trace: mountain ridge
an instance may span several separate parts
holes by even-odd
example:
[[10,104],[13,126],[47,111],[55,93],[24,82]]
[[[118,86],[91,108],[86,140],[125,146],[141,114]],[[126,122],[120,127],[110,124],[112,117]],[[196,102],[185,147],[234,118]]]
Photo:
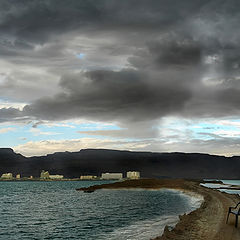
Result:
[[62,174],[66,177],[78,177],[87,174],[100,176],[102,172],[124,172],[131,170],[141,171],[141,177],[161,178],[165,177],[178,178],[221,178],[236,179],[240,178],[240,157],[236,156],[228,157],[203,153],[166,152],[142,152],[123,150],[101,149],[82,149],[76,152],[68,152],[70,151],[52,153],[44,156],[37,156],[27,157],[15,152],[10,148],[0,148],[0,174],[7,172],[11,172],[15,174],[19,173],[23,176],[31,176],[38,177],[42,169],[47,170],[52,174]]

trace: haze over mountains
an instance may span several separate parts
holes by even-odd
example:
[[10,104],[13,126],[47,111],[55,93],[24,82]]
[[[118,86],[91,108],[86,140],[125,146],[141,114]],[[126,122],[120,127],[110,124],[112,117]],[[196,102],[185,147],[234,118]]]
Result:
[[142,177],[159,178],[163,177],[182,178],[208,178],[231,179],[240,179],[240,157],[236,156],[230,157],[196,153],[163,153],[141,152],[120,151],[116,150],[96,149],[84,149],[77,152],[60,152],[44,156],[34,157],[25,157],[20,154],[15,153],[11,148],[0,148],[0,174],[7,172],[12,172],[14,175],[19,173],[23,176],[31,176],[38,177],[42,169],[47,170],[52,174],[62,174],[66,177],[73,178],[84,174],[99,175],[103,172],[124,172],[131,170],[135,170],[140,171]]

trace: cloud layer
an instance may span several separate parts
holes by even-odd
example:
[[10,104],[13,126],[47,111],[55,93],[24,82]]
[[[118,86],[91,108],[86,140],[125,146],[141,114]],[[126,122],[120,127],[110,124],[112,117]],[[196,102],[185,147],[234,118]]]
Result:
[[[2,11],[0,24],[1,40],[1,57],[5,59],[5,68],[6,72],[2,69],[2,77],[1,86],[2,95],[12,100],[25,100],[29,102],[22,112],[15,109],[1,109],[1,121],[11,120],[20,116],[48,120],[59,120],[69,118],[86,118],[102,120],[135,121],[155,120],[164,116],[174,114],[185,114],[196,117],[205,116],[209,117],[239,115],[239,42],[240,38],[238,27],[239,13],[235,9],[239,7],[235,0],[224,3],[217,1],[183,1],[179,2],[163,1],[115,1],[110,4],[105,1],[71,1],[67,3],[63,1],[27,1],[15,3],[8,1],[1,1],[1,7]],[[109,68],[108,64],[111,59],[115,61],[115,67],[120,69]],[[75,55],[84,52],[85,59],[78,60]],[[23,66],[28,66],[28,70],[19,68]]]
[[[124,136],[129,137],[136,136],[142,138],[157,137],[153,128],[160,123],[162,118],[172,116],[191,119],[238,118],[240,114],[240,34],[239,28],[240,16],[239,12],[240,4],[236,1],[201,0],[197,1],[185,0],[181,1],[165,0],[155,1],[129,0],[117,1],[71,0],[67,1],[51,0],[34,0],[14,1],[2,0],[0,4],[0,101],[9,107],[0,107],[0,123],[9,122],[34,123],[44,121],[59,121],[73,119],[113,122],[126,130],[117,131],[88,133],[113,137]],[[140,135],[138,129],[144,129]]]

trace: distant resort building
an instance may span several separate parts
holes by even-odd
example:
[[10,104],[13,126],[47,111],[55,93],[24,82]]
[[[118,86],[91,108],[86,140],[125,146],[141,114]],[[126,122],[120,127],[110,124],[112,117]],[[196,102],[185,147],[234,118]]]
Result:
[[128,171],[127,174],[127,178],[130,179],[139,179],[140,177],[140,172],[134,171]]
[[82,175],[84,176],[80,176],[80,180],[93,180],[97,178],[97,176],[91,175]]
[[[102,172],[101,177],[94,175],[82,175],[78,178],[81,180],[122,180],[123,178],[123,173],[103,173]],[[56,174],[57,175],[50,175],[50,173],[48,171],[42,170],[40,174],[40,179],[43,180],[63,180],[65,176]],[[21,175],[20,173],[16,174],[16,177],[14,178],[12,173],[5,173],[1,175],[0,179],[3,180],[15,180],[13,179],[19,180],[21,179]],[[140,179],[140,172],[136,171],[128,171],[126,174],[126,178],[129,179]],[[26,179],[32,180],[35,178],[32,176],[31,176],[27,178],[23,176],[22,180],[28,180]]]
[[13,174],[11,173],[5,173],[1,175],[1,179],[12,180],[13,178]]
[[19,174],[17,174],[16,176],[16,180],[17,178],[18,180],[21,179],[21,175]]
[[44,179],[44,180],[48,179],[55,180],[60,180],[64,178],[64,176],[62,175],[50,175],[48,171],[46,171],[42,170],[40,175],[40,179]]
[[49,172],[47,171],[42,170],[40,175],[40,179],[49,179]]
[[123,174],[121,173],[102,173],[101,178],[101,179],[106,180],[119,180],[123,178]]
[[62,175],[49,175],[49,179],[56,180],[60,180],[64,178],[64,176]]

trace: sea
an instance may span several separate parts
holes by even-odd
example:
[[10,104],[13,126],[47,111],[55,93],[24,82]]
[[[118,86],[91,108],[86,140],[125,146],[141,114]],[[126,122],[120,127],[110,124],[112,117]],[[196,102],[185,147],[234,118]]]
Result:
[[[204,179],[206,182],[199,185],[201,185],[208,188],[213,188],[235,187],[240,187],[240,180],[234,180],[218,179]],[[218,189],[219,191],[224,192],[230,194],[236,194],[240,195],[240,190],[232,189]],[[216,181],[220,180],[223,184],[219,183],[207,183],[208,180],[209,181]]]
[[191,212],[200,206],[203,199],[201,197],[188,195],[176,190],[146,190],[142,189],[130,190],[99,190],[92,193],[87,193],[76,191],[75,188],[86,187],[91,185],[107,183],[104,181],[17,181],[13,182],[0,182],[0,240],[38,240],[42,239],[87,240],[95,239],[103,240],[107,239],[118,240],[148,240],[162,234],[165,226],[174,227],[179,220],[178,215]]

